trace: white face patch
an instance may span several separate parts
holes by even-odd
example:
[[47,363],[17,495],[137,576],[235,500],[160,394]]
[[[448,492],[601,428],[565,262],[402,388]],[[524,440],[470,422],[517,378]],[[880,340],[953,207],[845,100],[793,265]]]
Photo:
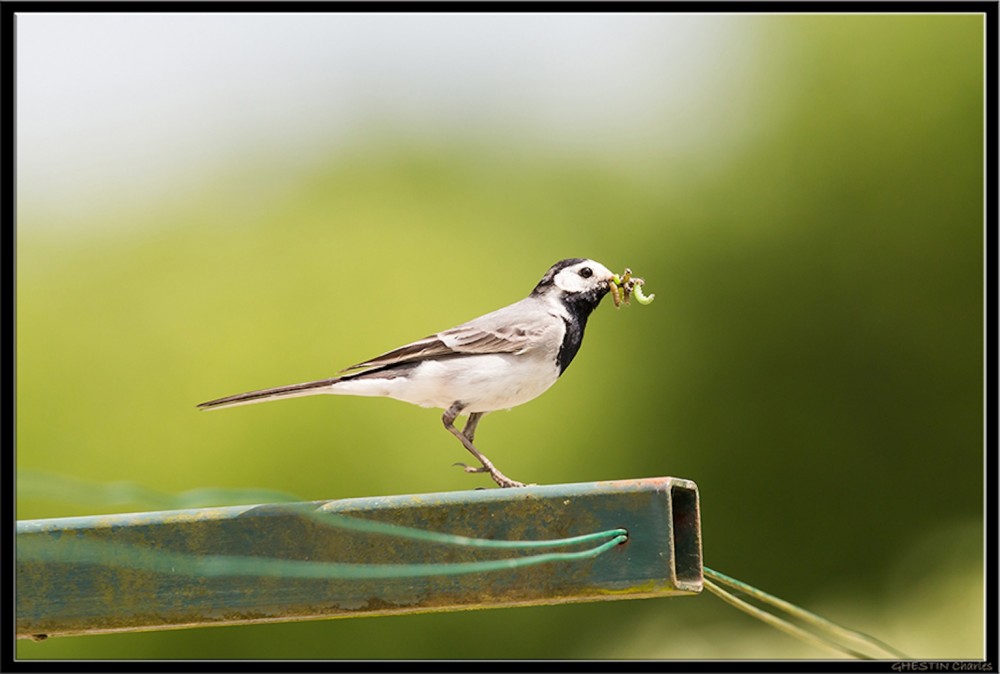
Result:
[[613,273],[603,265],[591,260],[587,260],[562,270],[556,274],[553,280],[555,286],[566,292],[584,292],[596,288],[612,279]]

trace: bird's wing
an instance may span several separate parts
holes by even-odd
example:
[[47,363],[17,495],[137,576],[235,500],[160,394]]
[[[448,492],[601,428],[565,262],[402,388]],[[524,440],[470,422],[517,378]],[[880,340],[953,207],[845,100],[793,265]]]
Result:
[[547,331],[555,330],[561,322],[553,317],[543,321],[532,321],[518,315],[522,312],[510,312],[511,306],[469,322],[403,346],[366,361],[346,368],[344,372],[360,369],[379,367],[442,357],[461,355],[505,353],[516,354],[524,353],[539,341]]

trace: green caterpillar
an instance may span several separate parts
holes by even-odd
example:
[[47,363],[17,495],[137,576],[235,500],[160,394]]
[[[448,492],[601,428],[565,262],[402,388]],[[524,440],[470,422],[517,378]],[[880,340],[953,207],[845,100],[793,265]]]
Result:
[[655,298],[655,293],[652,293],[647,296],[643,293],[641,284],[636,284],[633,289],[634,294],[636,299],[639,303],[643,305],[647,305],[651,303]]

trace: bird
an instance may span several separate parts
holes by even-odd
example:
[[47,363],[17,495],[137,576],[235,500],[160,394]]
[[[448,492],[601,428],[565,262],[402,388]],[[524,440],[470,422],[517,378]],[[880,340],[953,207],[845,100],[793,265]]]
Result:
[[[484,414],[517,406],[539,397],[559,379],[579,352],[589,317],[620,278],[605,266],[588,258],[568,258],[551,265],[527,297],[499,309],[343,369],[331,378],[231,395],[197,404],[202,411],[279,399],[320,394],[387,397],[425,407],[444,409],[442,424],[478,460],[479,466],[460,465],[468,473],[487,473],[501,489],[526,486],[506,476],[474,446],[475,433]],[[454,425],[457,418],[464,413],[468,418],[461,431]],[[612,296],[618,306],[619,292]]]

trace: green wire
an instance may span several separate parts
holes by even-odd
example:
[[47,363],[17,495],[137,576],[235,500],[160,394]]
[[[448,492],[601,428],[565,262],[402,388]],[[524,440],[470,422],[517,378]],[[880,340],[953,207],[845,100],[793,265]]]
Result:
[[773,627],[794,637],[821,647],[827,647],[859,659],[871,659],[870,657],[852,649],[843,646],[825,637],[810,632],[757,607],[737,597],[706,578],[704,582],[704,587],[727,603]]
[[[769,594],[757,588],[712,569],[704,567],[705,587],[725,601],[745,612],[782,631],[812,643],[833,648],[839,651],[860,659],[875,659],[836,641],[824,633],[845,641],[860,641],[878,650],[894,659],[912,659],[907,655],[876,638],[858,631],[846,628],[791,603]],[[732,588],[758,600],[763,603],[786,613],[812,626],[816,631],[810,632],[744,601],[712,582],[712,580]]]
[[186,491],[175,495],[151,489],[136,483],[125,481],[106,483],[95,483],[72,477],[22,469],[17,476],[18,496],[25,497],[58,498],[62,500],[118,505],[130,503],[148,503],[162,508],[185,509],[224,504],[275,503],[295,504],[303,515],[323,525],[346,530],[387,535],[395,537],[465,547],[475,547],[495,549],[524,549],[567,546],[599,540],[628,533],[622,528],[560,539],[538,540],[492,540],[424,530],[372,520],[351,517],[326,510],[328,506],[322,505],[318,508],[294,495],[274,490],[203,488]]
[[566,547],[598,541],[605,541],[591,549],[569,552],[551,552],[521,557],[458,563],[390,564],[356,564],[217,555],[197,556],[110,542],[75,539],[70,543],[30,537],[17,543],[19,559],[58,562],[107,564],[167,573],[209,576],[277,576],[294,578],[377,579],[467,574],[517,568],[555,561],[570,561],[595,557],[627,540],[627,530],[616,529],[557,539],[533,540],[493,540],[432,531],[349,516],[326,510],[328,506],[305,503],[293,495],[271,490],[197,489],[173,495],[125,481],[101,484],[70,477],[31,471],[18,471],[18,494],[23,497],[51,497],[116,505],[136,502],[153,504],[160,507],[182,509],[222,503],[284,502],[307,518],[322,525],[340,529],[454,546],[490,549],[528,549]]
[[621,528],[557,539],[527,540],[500,540],[477,538],[419,529],[377,521],[350,517],[336,513],[323,512],[321,508],[306,514],[322,524],[338,528],[369,533],[383,534],[396,537],[457,546],[497,549],[525,549],[549,547],[563,547],[605,539],[611,536],[627,536],[627,531]]
[[572,552],[553,552],[514,558],[455,563],[390,564],[359,564],[216,555],[198,556],[115,543],[81,540],[74,540],[70,546],[48,538],[31,538],[17,543],[19,560],[110,565],[163,573],[199,576],[272,576],[301,579],[383,579],[470,574],[514,569],[557,561],[573,561],[594,558],[626,541],[628,536],[619,535],[593,548]]
[[343,515],[302,501],[290,494],[268,490],[197,489],[174,495],[161,492],[131,482],[95,483],[72,477],[21,470],[18,475],[18,491],[21,496],[51,496],[116,504],[135,502],[153,503],[161,507],[190,508],[204,503],[269,501],[286,502],[289,508],[322,525],[347,530],[461,547],[496,549],[524,549],[565,547],[597,541],[606,541],[593,548],[571,552],[552,552],[522,557],[447,564],[353,564],[221,555],[198,556],[139,547],[122,543],[76,540],[69,546],[32,538],[17,542],[19,558],[43,561],[106,564],[169,573],[211,576],[278,576],[292,578],[325,578],[358,579],[454,575],[510,569],[557,561],[570,561],[595,557],[628,540],[626,529],[614,529],[564,538],[537,540],[493,540],[432,531]]

